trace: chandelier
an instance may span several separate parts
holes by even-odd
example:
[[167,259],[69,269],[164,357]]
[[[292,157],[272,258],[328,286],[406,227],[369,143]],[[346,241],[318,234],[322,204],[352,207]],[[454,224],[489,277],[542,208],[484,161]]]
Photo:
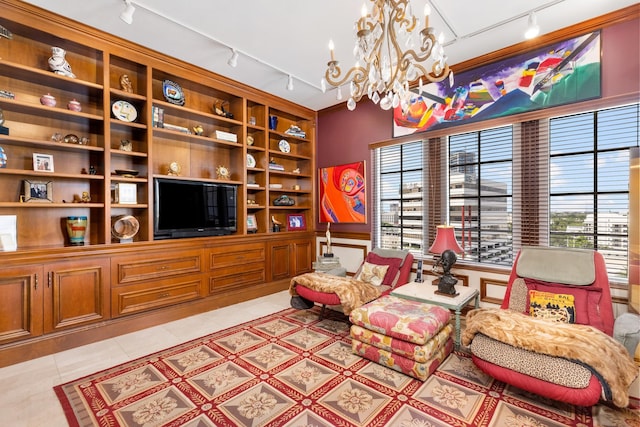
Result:
[[355,65],[344,74],[338,62],[334,57],[334,46],[331,40],[329,44],[331,57],[322,83],[324,89],[325,81],[338,89],[338,99],[341,99],[341,86],[350,81],[350,97],[347,103],[348,110],[354,110],[358,101],[366,94],[375,104],[379,103],[384,110],[401,106],[406,110],[410,101],[410,83],[419,80],[421,91],[423,78],[430,82],[439,82],[452,75],[444,54],[442,34],[437,40],[433,28],[429,26],[430,5],[426,3],[424,11],[424,29],[417,30],[417,19],[413,14],[408,0],[368,0],[374,4],[370,12],[364,4],[362,8],[362,16],[356,23]]

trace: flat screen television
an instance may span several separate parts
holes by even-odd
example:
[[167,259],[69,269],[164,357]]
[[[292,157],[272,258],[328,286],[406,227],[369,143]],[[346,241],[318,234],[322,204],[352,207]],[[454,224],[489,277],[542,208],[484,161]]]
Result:
[[164,178],[154,178],[154,239],[165,239],[225,235],[237,232],[237,185],[191,180]]

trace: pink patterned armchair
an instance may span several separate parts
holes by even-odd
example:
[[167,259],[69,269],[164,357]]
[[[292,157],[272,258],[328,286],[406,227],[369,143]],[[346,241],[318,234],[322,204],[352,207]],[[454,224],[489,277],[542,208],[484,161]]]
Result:
[[[358,279],[363,280],[363,270],[368,265],[387,266],[381,283],[376,286],[379,291],[379,296],[387,295],[397,286],[408,284],[414,257],[410,252],[401,250],[375,248],[368,253],[360,268],[353,278],[349,279],[345,279],[345,284],[352,280]],[[322,317],[326,306],[341,306],[344,304],[337,292],[325,292],[300,284],[301,280],[295,278],[291,280],[295,288],[295,293],[303,300],[297,300],[296,305],[292,298],[292,305],[296,308],[310,308],[316,304],[322,305],[322,311],[320,316]],[[361,302],[364,303],[369,302],[369,298],[364,298],[368,300]]]

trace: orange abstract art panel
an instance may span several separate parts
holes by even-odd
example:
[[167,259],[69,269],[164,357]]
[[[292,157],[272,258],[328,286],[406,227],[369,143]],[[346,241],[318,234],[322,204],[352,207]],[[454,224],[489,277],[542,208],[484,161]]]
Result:
[[323,168],[319,169],[319,221],[337,223],[366,223],[365,163],[365,161]]

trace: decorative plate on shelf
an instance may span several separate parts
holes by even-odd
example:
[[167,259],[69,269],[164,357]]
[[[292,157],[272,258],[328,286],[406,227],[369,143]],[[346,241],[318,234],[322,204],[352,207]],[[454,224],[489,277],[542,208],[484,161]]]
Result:
[[133,177],[138,175],[139,173],[139,171],[130,169],[116,169],[115,172],[118,175],[125,177]]
[[280,139],[278,146],[280,151],[284,153],[289,153],[291,149],[290,146],[290,145],[287,140],[282,139],[281,141]]
[[253,168],[256,167],[256,161],[252,154],[247,154],[247,167]]
[[124,240],[131,239],[138,233],[140,225],[138,220],[134,216],[128,215],[124,215],[119,217],[114,218],[112,225],[112,236],[120,240]]
[[176,83],[170,80],[163,80],[163,94],[167,102],[181,106],[185,104],[185,97],[183,92],[180,86]]
[[113,103],[112,108],[112,112],[116,118],[122,121],[128,122],[132,122],[136,120],[138,114],[136,109],[133,105],[128,102],[123,100],[120,100]]

